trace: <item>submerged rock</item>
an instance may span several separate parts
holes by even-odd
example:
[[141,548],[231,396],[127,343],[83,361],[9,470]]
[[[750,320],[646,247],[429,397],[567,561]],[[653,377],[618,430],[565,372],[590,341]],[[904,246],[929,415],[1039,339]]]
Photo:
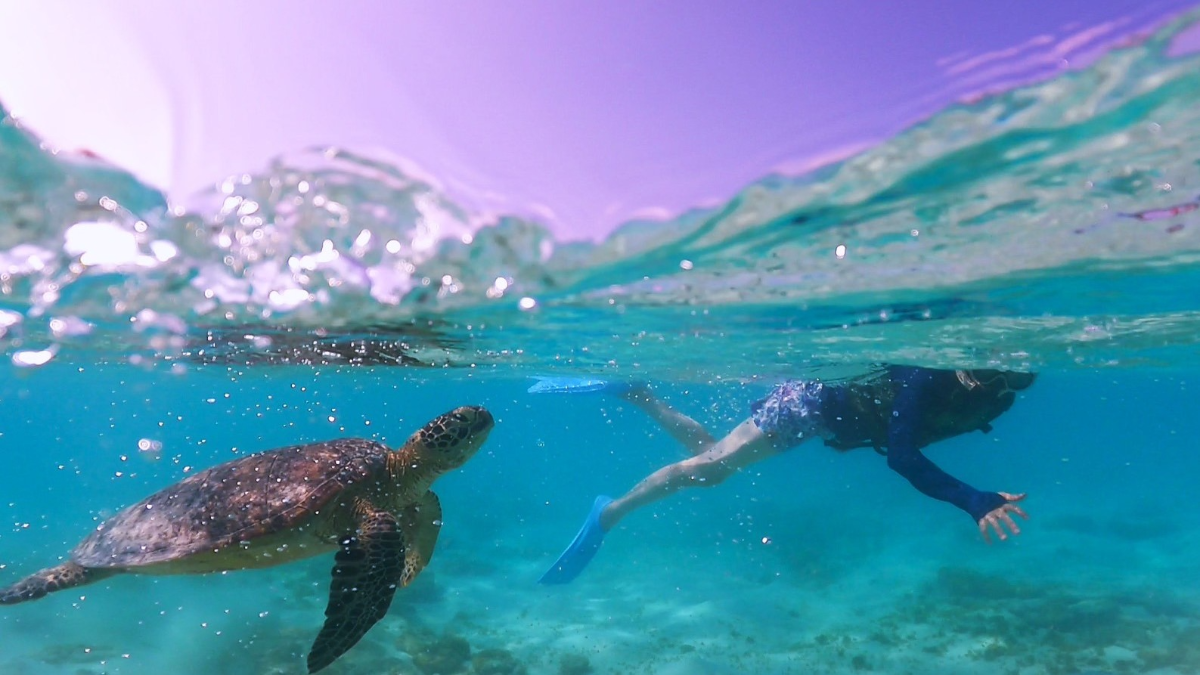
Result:
[[446,633],[439,637],[434,637],[432,633],[424,632],[415,632],[407,635],[401,642],[402,647],[411,655],[414,665],[425,675],[455,675],[466,671],[467,663],[471,656],[471,648],[469,642],[461,636],[451,633]]
[[503,649],[487,649],[477,653],[471,662],[476,675],[526,675],[528,669],[510,652]]
[[571,653],[563,655],[560,660],[558,671],[560,675],[587,675],[593,672],[593,669],[588,658],[580,654]]
[[37,656],[40,661],[48,665],[77,665],[98,663],[116,657],[119,653],[115,648],[107,646],[81,643],[56,643],[47,645],[37,652]]

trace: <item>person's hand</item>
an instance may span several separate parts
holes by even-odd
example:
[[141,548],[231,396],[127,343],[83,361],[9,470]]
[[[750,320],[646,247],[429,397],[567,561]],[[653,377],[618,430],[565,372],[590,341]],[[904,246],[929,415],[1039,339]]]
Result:
[[993,531],[998,539],[1004,542],[1008,537],[1005,527],[1015,536],[1020,534],[1020,529],[1010,514],[1014,513],[1027,521],[1029,517],[1015,502],[1025,499],[1025,493],[1015,494],[999,492],[1000,496],[1006,500],[1004,504],[991,511],[978,521],[979,530],[986,543],[991,543],[989,528]]

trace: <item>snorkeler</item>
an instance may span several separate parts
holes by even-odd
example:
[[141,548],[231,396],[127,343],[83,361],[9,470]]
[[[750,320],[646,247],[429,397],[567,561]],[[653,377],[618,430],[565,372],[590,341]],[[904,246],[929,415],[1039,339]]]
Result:
[[993,370],[943,370],[904,366],[887,366],[869,377],[845,382],[785,381],[751,407],[751,416],[718,441],[702,425],[656,398],[645,384],[611,384],[599,379],[543,378],[528,390],[532,393],[571,393],[601,391],[621,397],[643,411],[693,454],[690,458],[659,468],[618,499],[598,496],[583,526],[570,545],[539,581],[546,584],[566,584],[580,574],[597,552],[605,534],[629,513],[685,487],[714,487],[740,469],[815,438],[840,451],[869,447],[886,456],[888,465],[922,493],[960,508],[976,522],[981,535],[990,542],[989,530],[1002,541],[1021,532],[1011,514],[1029,518],[1017,504],[1026,495],[980,491],[946,473],[921,453],[921,449],[935,442],[974,431],[991,431],[990,423],[1013,405],[1016,392],[1033,384],[1034,374]]

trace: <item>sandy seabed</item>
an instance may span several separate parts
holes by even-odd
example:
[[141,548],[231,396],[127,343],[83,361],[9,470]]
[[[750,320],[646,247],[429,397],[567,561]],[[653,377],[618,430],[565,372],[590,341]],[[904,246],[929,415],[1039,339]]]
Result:
[[[691,545],[671,541],[652,547],[625,527],[613,533],[590,569],[570,586],[544,587],[533,583],[548,562],[542,552],[502,533],[472,548],[464,537],[446,539],[428,570],[397,597],[389,614],[327,674],[375,673],[382,675],[656,675],[930,673],[1060,675],[1087,673],[1200,673],[1200,596],[1188,563],[1195,557],[1194,539],[1158,522],[1114,523],[1081,516],[1052,517],[1014,541],[987,547],[955,529],[914,540],[862,526],[817,528],[808,542],[741,541],[699,536]],[[0,612],[0,671],[10,675],[89,675],[137,673],[283,675],[304,673],[303,658],[323,618],[329,562],[321,559],[277,569],[170,579],[125,577]]]

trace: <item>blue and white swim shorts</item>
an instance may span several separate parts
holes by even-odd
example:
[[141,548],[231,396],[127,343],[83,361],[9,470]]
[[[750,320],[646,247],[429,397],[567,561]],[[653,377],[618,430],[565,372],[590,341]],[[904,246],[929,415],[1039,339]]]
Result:
[[778,445],[786,449],[793,447],[801,442],[821,433],[820,414],[820,393],[823,387],[821,383],[796,380],[789,380],[778,385],[764,398],[751,405],[751,419],[764,434],[775,438]]

